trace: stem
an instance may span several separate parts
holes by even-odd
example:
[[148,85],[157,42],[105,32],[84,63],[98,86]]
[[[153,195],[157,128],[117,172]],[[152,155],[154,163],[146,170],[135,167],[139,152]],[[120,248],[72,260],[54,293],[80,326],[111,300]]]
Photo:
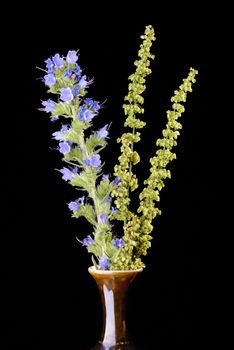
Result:
[[[132,163],[133,162],[129,161],[129,169],[130,175],[132,172]],[[131,148],[131,152],[133,153],[134,148],[134,144],[132,141]],[[135,137],[135,128],[134,126],[132,133]]]
[[94,204],[94,208],[96,213],[97,219],[97,223],[99,223],[100,219],[100,211],[98,201],[96,197],[96,187],[95,180],[91,187],[90,193],[89,194],[92,199]]
[[[100,211],[97,197],[96,196],[96,177],[95,180],[91,183],[90,184],[90,190],[89,194],[90,198],[92,198],[94,206],[94,211],[95,209],[97,219],[97,223],[99,223],[100,218]],[[88,157],[88,153],[86,150],[85,146],[84,133],[82,132],[79,139],[79,143],[84,154],[84,157]],[[84,165],[84,171],[86,171],[88,170],[87,166]]]
[[64,160],[65,162],[71,165],[76,167],[80,166],[80,165],[72,162],[65,159]]
[[[133,161],[129,160],[129,174],[131,177],[132,173],[132,162]],[[134,144],[132,141],[131,148],[131,153],[133,153],[134,148]],[[132,130],[132,134],[135,135],[135,129],[136,131],[135,126]],[[127,221],[128,220],[124,219],[124,226],[126,225]],[[128,192],[128,198],[129,196],[129,191],[130,187],[128,184],[128,190],[127,188]],[[129,211],[129,204],[127,208]]]

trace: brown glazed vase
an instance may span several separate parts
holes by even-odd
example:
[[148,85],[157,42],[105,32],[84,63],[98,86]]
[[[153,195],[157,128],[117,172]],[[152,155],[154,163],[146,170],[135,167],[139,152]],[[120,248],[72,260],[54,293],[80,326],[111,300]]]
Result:
[[131,271],[110,271],[98,270],[91,266],[88,270],[95,280],[101,296],[103,311],[103,327],[100,341],[90,350],[136,350],[133,344],[127,339],[125,319],[125,300],[127,291],[129,286],[136,276],[142,272],[142,269]]

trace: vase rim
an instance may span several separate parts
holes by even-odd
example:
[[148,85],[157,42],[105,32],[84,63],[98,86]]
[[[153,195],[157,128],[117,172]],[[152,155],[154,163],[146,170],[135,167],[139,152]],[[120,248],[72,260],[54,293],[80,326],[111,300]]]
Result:
[[94,271],[95,273],[106,274],[121,273],[125,274],[123,273],[127,273],[142,272],[143,270],[143,268],[141,268],[133,270],[99,270],[94,267],[96,266],[91,266],[87,269],[90,271]]

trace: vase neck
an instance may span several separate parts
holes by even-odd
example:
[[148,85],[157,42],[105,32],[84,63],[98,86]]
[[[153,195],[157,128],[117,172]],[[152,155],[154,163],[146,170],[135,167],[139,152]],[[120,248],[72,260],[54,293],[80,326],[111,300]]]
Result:
[[101,295],[103,310],[103,323],[102,340],[101,340],[104,344],[108,344],[112,345],[118,343],[126,341],[127,336],[126,335],[125,310],[125,300],[126,296],[127,288],[125,290],[121,290],[117,288],[109,289],[105,283],[99,290]]

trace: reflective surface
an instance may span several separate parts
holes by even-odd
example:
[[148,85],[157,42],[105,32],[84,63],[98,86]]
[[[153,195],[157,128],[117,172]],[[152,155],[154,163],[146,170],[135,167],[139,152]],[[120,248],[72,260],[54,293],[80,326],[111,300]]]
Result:
[[96,282],[100,293],[103,309],[103,327],[101,339],[97,345],[92,348],[92,350],[137,350],[127,339],[125,318],[125,299],[128,287],[138,274],[142,273],[142,269],[133,271],[101,271],[91,267],[88,272],[92,275]]

